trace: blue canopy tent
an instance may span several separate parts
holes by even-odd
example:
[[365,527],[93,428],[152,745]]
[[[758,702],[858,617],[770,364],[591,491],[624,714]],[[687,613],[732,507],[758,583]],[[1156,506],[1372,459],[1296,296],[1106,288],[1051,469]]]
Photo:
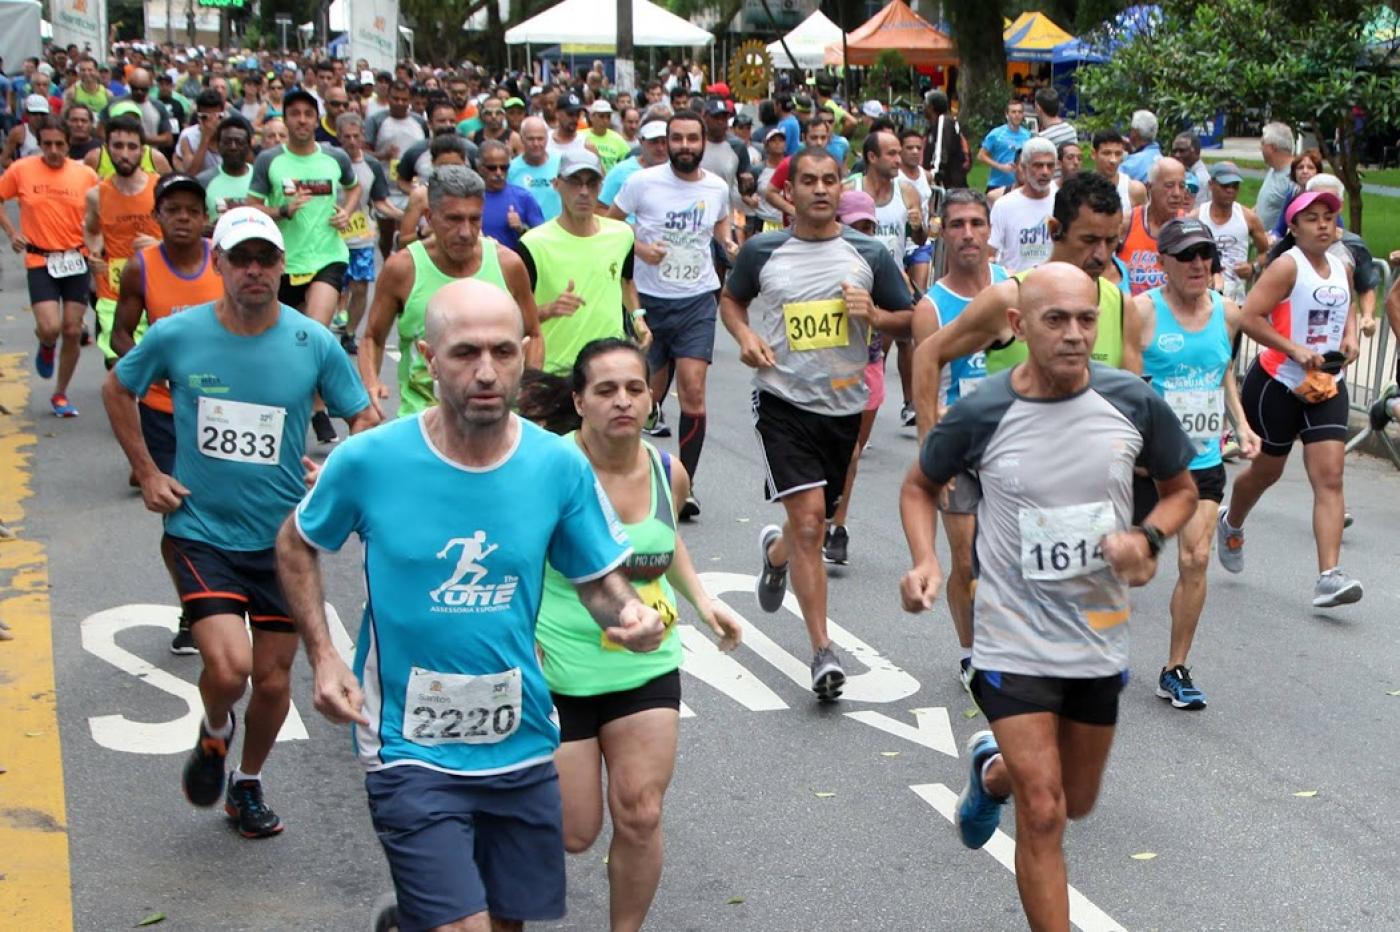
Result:
[[1109,23],[1095,30],[1088,36],[1072,39],[1051,49],[1052,83],[1060,94],[1067,117],[1077,116],[1080,109],[1075,82],[1075,72],[1081,64],[1105,63],[1114,50],[1129,39],[1148,29],[1160,19],[1160,8],[1155,5],[1135,5],[1124,10]]

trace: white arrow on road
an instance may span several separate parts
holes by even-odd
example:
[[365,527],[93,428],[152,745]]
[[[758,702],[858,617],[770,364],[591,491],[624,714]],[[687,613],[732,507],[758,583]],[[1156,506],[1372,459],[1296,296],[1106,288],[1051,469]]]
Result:
[[[1084,932],[1127,932],[1124,928],[1095,905],[1071,885],[1068,889],[1071,923]],[[921,784],[908,787],[951,823],[957,803],[957,795],[944,784]],[[1015,874],[1015,841],[998,829],[983,849],[1008,870]]]
[[847,717],[871,726],[892,735],[912,742],[956,759],[959,755],[946,708],[934,707],[930,708],[917,708],[910,710],[916,720],[913,726],[877,711],[867,710],[845,713]]

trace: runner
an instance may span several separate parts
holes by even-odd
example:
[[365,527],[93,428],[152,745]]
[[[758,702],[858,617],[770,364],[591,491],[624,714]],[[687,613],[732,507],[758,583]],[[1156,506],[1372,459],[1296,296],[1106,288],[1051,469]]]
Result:
[[1024,103],[1013,98],[1005,109],[1006,123],[991,130],[984,138],[976,155],[976,161],[988,166],[990,170],[986,189],[988,193],[1010,186],[1015,183],[1015,167],[1012,161],[1015,153],[1022,150],[1031,137],[1030,131],[1023,126],[1024,114]]
[[554,219],[562,208],[553,181],[558,172],[560,157],[549,150],[550,129],[541,117],[528,117],[522,124],[520,132],[524,148],[522,152],[511,160],[508,175],[508,182],[526,188],[537,201],[544,220]]
[[206,192],[208,223],[212,226],[228,209],[246,204],[252,177],[252,140],[247,126],[237,117],[227,117],[218,124],[214,133],[220,159],[219,167],[204,172],[197,177]]
[[[1008,372],[988,378],[974,394],[957,402],[928,436],[901,489],[901,515],[914,564],[900,585],[905,610],[926,613],[933,604],[943,574],[934,547],[939,496],[952,479],[974,473],[980,488],[976,550],[979,574],[974,616],[973,692],[992,729],[973,734],[966,745],[971,777],[959,800],[954,822],[964,846],[982,848],[997,829],[1003,804],[1015,796],[1017,881],[1025,916],[1031,929],[1070,928],[1063,836],[1067,819],[1083,819],[1094,807],[1117,721],[1118,697],[1128,675],[1127,636],[1130,586],[1143,586],[1154,576],[1160,547],[1192,514],[1197,496],[1186,468],[1194,452],[1171,410],[1138,378],[1089,361],[1099,314],[1097,282],[1072,264],[1053,262],[1029,273],[1010,317],[1014,331],[1028,348],[1026,360]],[[1134,464],[1144,464],[1159,489],[1160,501],[1141,525],[1131,526]]]
[[1247,373],[1240,391],[1250,428],[1261,437],[1261,452],[1235,479],[1228,509],[1220,515],[1216,540],[1221,564],[1232,574],[1243,571],[1244,522],[1261,496],[1281,477],[1295,439],[1304,442],[1304,465],[1314,492],[1313,523],[1319,573],[1311,603],[1316,607],[1331,607],[1356,602],[1363,596],[1363,586],[1339,568],[1344,506],[1343,475],[1350,398],[1341,371],[1359,354],[1355,316],[1352,312],[1350,276],[1342,262],[1327,250],[1337,237],[1335,215],[1341,203],[1328,192],[1307,192],[1290,202],[1285,215],[1293,244],[1284,255],[1269,265],[1245,301],[1242,330],[1263,348]]
[[1162,284],[1165,279],[1157,248],[1157,230],[1170,219],[1183,216],[1193,207],[1193,198],[1185,183],[1185,167],[1173,157],[1163,157],[1154,161],[1147,174],[1148,204],[1133,209],[1124,225],[1121,243],[1117,256],[1127,265],[1129,291],[1135,297]]
[[[1176,415],[1196,451],[1189,468],[1200,499],[1194,513],[1178,533],[1178,579],[1170,602],[1171,632],[1168,661],[1159,674],[1156,694],[1180,709],[1202,709],[1208,703],[1204,692],[1195,686],[1186,661],[1206,599],[1206,577],[1214,529],[1227,482],[1220,441],[1227,412],[1243,457],[1253,459],[1259,451],[1259,439],[1249,427],[1241,404],[1232,361],[1234,341],[1241,329],[1241,308],[1210,289],[1212,270],[1220,264],[1220,255],[1209,228],[1197,218],[1168,221],[1159,232],[1158,242],[1167,281],[1133,300],[1142,322],[1143,375]],[[1134,523],[1141,523],[1157,502],[1156,487],[1140,474],[1134,482]]]
[[1249,246],[1253,244],[1259,257],[1265,256],[1269,249],[1268,236],[1255,212],[1237,203],[1242,177],[1233,162],[1223,161],[1210,166],[1209,203],[1193,212],[1210,231],[1219,252],[1220,270],[1216,275],[1212,287],[1237,304],[1243,302],[1248,284],[1255,276],[1256,266],[1249,261]]
[[[523,149],[523,144],[518,133],[512,130],[507,122],[505,103],[498,98],[491,97],[481,103],[480,114],[482,127],[470,136],[472,142],[482,149],[488,141],[497,141],[507,145],[510,155],[519,154]],[[459,122],[458,131],[462,133],[462,127]]]
[[[656,410],[662,409],[673,364],[680,404],[679,457],[694,483],[706,431],[706,376],[713,355],[717,294],[720,284],[712,256],[712,243],[719,243],[731,260],[737,248],[730,234],[729,191],[723,180],[700,167],[706,141],[701,117],[692,111],[680,111],[667,122],[668,163],[640,170],[627,180],[611,206],[609,216],[619,220],[635,215],[636,286],[654,338],[648,356],[652,372],[652,392]],[[701,513],[693,488],[681,509],[682,520],[691,520]]]
[[1092,152],[1096,172],[1113,184],[1123,206],[1124,223],[1128,220],[1133,208],[1147,204],[1147,186],[1118,170],[1126,155],[1126,141],[1117,131],[1109,129],[1096,131],[1092,138]]
[[[575,447],[512,414],[523,369],[521,312],[505,292],[482,282],[454,282],[437,293],[427,314],[422,353],[441,385],[443,405],[352,439],[332,453],[312,491],[278,535],[279,570],[313,669],[316,708],[333,723],[348,724],[365,776],[371,816],[394,878],[397,906],[375,920],[377,929],[519,929],[524,921],[559,919],[565,912],[565,856],[558,774],[551,759],[561,737],[533,643],[547,556],[573,585],[602,633],[618,646],[641,652],[656,650],[665,632],[657,612],[640,601],[621,567],[632,553],[588,463]],[[332,644],[325,619],[318,551],[338,551],[353,533],[362,539],[369,592],[351,673]]]
[[634,232],[625,222],[596,215],[598,193],[602,181],[600,161],[596,155],[586,151],[582,157],[570,155],[562,158],[560,172],[555,181],[563,206],[560,216],[526,233],[521,239],[519,253],[529,275],[546,347],[543,369],[557,374],[572,371],[580,351],[595,340],[621,338],[634,332],[649,339],[650,335],[634,284]]
[[537,369],[544,361],[544,349],[528,275],[517,254],[480,234],[483,205],[484,181],[467,167],[453,165],[435,170],[428,182],[426,221],[433,235],[389,257],[380,272],[365,329],[363,350],[357,358],[361,378],[375,407],[383,414],[379,401],[389,397],[389,391],[379,378],[390,328],[397,318],[399,339],[398,379],[400,416],[417,413],[439,402],[430,371],[418,348],[423,338],[429,299],[445,285],[457,279],[477,278],[511,293],[520,309],[526,338],[526,364]]
[[900,179],[914,186],[918,193],[921,206],[922,224],[929,238],[922,244],[906,243],[903,262],[916,294],[924,294],[928,290],[934,245],[939,233],[938,204],[934,202],[934,191],[927,171],[922,167],[924,140],[923,133],[910,127],[900,131]]
[[[223,283],[211,259],[211,245],[203,237],[207,217],[202,186],[188,175],[172,174],[162,177],[154,190],[154,217],[158,224],[159,242],[138,250],[121,272],[111,335],[111,348],[117,357],[127,354],[143,336],[148,325],[190,307],[217,300],[223,293]],[[173,476],[176,453],[175,428],[170,391],[166,382],[155,382],[139,403],[140,431],[157,470]],[[186,655],[198,654],[184,612],[170,646],[171,653]],[[179,584],[169,549],[162,552],[178,592]],[[138,486],[134,472],[128,481]]]
[[1052,246],[1049,223],[1055,202],[1055,170],[1058,160],[1055,145],[1050,140],[1038,137],[1027,141],[1020,151],[1019,162],[1025,177],[1025,184],[1003,195],[991,208],[991,224],[990,245],[998,262],[1012,273],[1027,271],[1050,260]]
[[64,120],[70,131],[70,158],[81,161],[90,153],[101,148],[102,141],[94,137],[94,112],[82,103],[69,103],[64,114]]
[[349,251],[345,291],[341,294],[341,302],[346,314],[346,322],[340,337],[342,347],[350,356],[358,353],[356,335],[366,310],[369,284],[377,278],[375,251],[377,233],[369,218],[371,210],[379,217],[393,217],[399,212],[389,201],[389,184],[383,165],[365,150],[362,118],[354,112],[341,114],[337,119],[335,126],[340,145],[350,159],[362,195],[360,207],[350,214],[349,221],[341,234]]
[[1149,170],[1162,156],[1160,145],[1156,140],[1159,124],[1155,115],[1149,110],[1136,110],[1131,117],[1128,141],[1134,151],[1123,159],[1121,171],[1129,177],[1145,184],[1149,184]]
[[483,233],[518,253],[520,237],[529,230],[542,224],[544,219],[538,203],[528,189],[511,183],[507,180],[511,155],[509,147],[500,141],[487,139],[479,148],[478,165],[485,184],[484,207],[482,226]]
[[118,357],[110,346],[122,269],[138,250],[159,242],[161,229],[154,215],[154,194],[158,177],[140,170],[144,136],[139,121],[132,117],[118,117],[108,126],[107,145],[116,166],[115,174],[87,192],[85,200],[84,240],[96,289],[97,342],[109,369]]
[[1286,207],[1297,190],[1290,177],[1294,155],[1294,137],[1291,129],[1286,123],[1272,122],[1264,125],[1260,140],[1261,157],[1268,166],[1258,192],[1254,209],[1266,231],[1272,231],[1284,216]]
[[612,129],[613,108],[607,99],[601,98],[594,101],[588,109],[590,128],[585,137],[599,157],[603,167],[604,174],[616,164],[629,156],[631,146],[619,133]]
[[611,898],[610,927],[614,930],[640,930],[656,891],[662,870],[662,801],[676,761],[680,696],[681,637],[674,627],[678,593],[686,598],[726,652],[737,646],[743,634],[739,620],[705,591],[677,529],[675,504],[686,498],[688,480],[678,462],[641,439],[641,426],[651,406],[644,351],[631,342],[603,338],[584,345],[572,368],[571,382],[554,375],[548,383],[552,398],[541,391],[531,417],[567,421],[569,439],[589,459],[634,551],[622,568],[641,600],[656,609],[667,629],[658,651],[633,655],[620,650],[603,636],[573,586],[551,563],[547,565],[536,633],[544,673],[559,717],[561,746],[555,755],[563,801],[564,845],[571,854],[586,851],[596,840],[603,826],[604,766],[613,832],[607,859]]
[[[946,271],[929,292],[934,313],[927,313],[927,307],[916,309],[912,327],[916,345],[920,345],[956,319],[978,295],[1009,277],[1005,268],[990,261],[990,208],[984,194],[964,189],[949,192],[943,206],[943,241],[946,251]],[[947,600],[959,646],[959,676],[965,688],[970,687],[973,626],[972,612],[975,575],[973,549],[976,527],[976,484],[972,476],[959,476],[940,505],[952,563],[947,583]],[[987,372],[984,352],[978,351],[948,361],[950,366],[938,381],[937,412],[941,412],[978,388]],[[929,417],[920,423],[919,433],[921,442],[934,418]],[[916,394],[920,385],[920,368],[915,370]]]
[[827,576],[822,553],[824,530],[840,499],[869,392],[863,377],[874,329],[907,334],[913,301],[898,263],[879,241],[841,226],[836,216],[841,189],[839,165],[829,151],[807,147],[792,158],[788,194],[797,211],[792,229],[757,235],[744,244],[722,294],[724,324],[739,345],[741,362],[755,369],[753,415],[765,472],[765,498],[783,504],[785,526],[767,525],[760,534],[761,573],[755,584],[760,607],[770,614],[782,606],[791,562],[792,584],[814,653],[811,666],[813,691],[822,702],[837,700],[846,681],[842,664],[827,633]]
[[37,348],[35,370],[43,380],[53,377],[56,345],[62,336],[57,381],[49,402],[55,417],[74,418],[80,412],[69,402],[66,392],[78,361],[89,292],[88,264],[83,254],[86,196],[100,181],[88,166],[68,159],[68,130],[57,117],[49,116],[38,122],[35,130],[42,154],[17,159],[0,177],[0,205],[7,200],[18,200],[20,231],[16,231],[5,209],[0,208],[0,224],[14,252],[24,254],[29,299],[36,323]]
[[[204,664],[199,684],[205,713],[181,779],[187,800],[198,807],[214,806],[226,787],[225,763],[236,728],[233,707],[252,683],[241,762],[229,777],[224,809],[245,837],[256,838],[281,833],[284,823],[264,801],[260,773],[290,706],[290,669],[297,653],[295,633],[277,581],[273,548],[278,524],[304,493],[302,460],[313,395],[318,392],[359,431],[378,421],[349,363],[330,333],[277,301],[277,282],[282,270],[283,238],[275,223],[255,207],[229,210],[214,230],[215,264],[225,286],[221,299],[171,315],[122,358],[103,386],[103,399],[115,433],[140,484],[147,509],[166,515],[162,549],[176,568],[179,593]],[[175,413],[175,469],[173,475],[158,469],[142,435],[136,400],[162,379],[169,382]],[[244,618],[252,627],[251,648]]]
[[41,150],[36,128],[45,123],[52,111],[48,98],[38,94],[30,94],[24,100],[22,119],[17,122],[7,133],[3,153],[0,153],[0,163],[7,167],[18,159],[40,154]]
[[[466,140],[452,133],[435,137],[430,144],[428,152],[430,162],[427,171],[415,172],[410,195],[400,220],[398,238],[399,249],[430,235],[430,230],[424,219],[427,208],[427,179],[440,168],[448,166],[468,167],[470,163]],[[401,170],[399,177],[401,182],[407,180]]]

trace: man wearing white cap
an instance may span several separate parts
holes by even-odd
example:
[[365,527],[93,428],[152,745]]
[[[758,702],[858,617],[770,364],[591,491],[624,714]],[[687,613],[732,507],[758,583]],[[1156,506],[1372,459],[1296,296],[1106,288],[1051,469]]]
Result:
[[[320,395],[334,414],[349,419],[353,433],[371,427],[379,420],[353,368],[328,329],[277,301],[278,286],[284,267],[284,241],[276,222],[255,207],[228,210],[213,231],[214,261],[223,281],[223,297],[158,321],[109,374],[102,395],[114,431],[139,482],[146,508],[166,516],[162,550],[172,552],[178,591],[205,666],[199,682],[204,709],[197,742],[184,767],[182,783],[187,800],[200,807],[213,806],[225,792],[225,763],[235,732],[234,706],[252,683],[240,766],[229,776],[225,810],[246,838],[263,837],[281,832],[282,821],[263,801],[260,774],[289,707],[290,670],[297,651],[296,635],[277,580],[273,548],[279,523],[304,495],[302,460],[314,393]],[[142,434],[136,400],[160,379],[169,382],[176,426],[175,474],[165,474],[156,467]],[[252,629],[251,647],[245,627],[245,615]]]
[[667,160],[667,122],[663,119],[653,119],[642,124],[638,132],[639,146],[638,153],[619,162],[607,172],[599,198],[601,213],[606,213],[627,179],[640,169],[662,164]]
[[47,98],[39,94],[30,94],[25,98],[23,120],[10,129],[5,142],[3,153],[0,157],[0,166],[7,166],[15,159],[40,154],[40,148],[37,135],[33,127],[51,113],[50,103]]
[[607,99],[599,98],[590,105],[589,112],[590,129],[584,138],[591,143],[601,162],[602,170],[605,175],[614,165],[628,157],[631,147],[621,135],[611,128],[614,109]]

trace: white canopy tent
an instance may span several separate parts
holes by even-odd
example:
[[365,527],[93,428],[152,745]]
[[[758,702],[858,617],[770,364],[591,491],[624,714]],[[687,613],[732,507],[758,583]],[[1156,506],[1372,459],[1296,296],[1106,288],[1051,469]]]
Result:
[[[331,33],[343,33],[347,31],[346,0],[333,0],[328,11],[328,27]],[[414,30],[401,25],[398,30],[400,35],[409,45],[411,59],[414,40]],[[299,30],[303,33],[308,35],[314,32],[315,27],[313,23],[308,22],[300,25]]]
[[[776,41],[766,46],[774,69],[819,69],[824,67],[824,53],[828,45],[841,42],[842,30],[818,9],[816,10],[785,36],[783,41]],[[783,47],[784,40],[796,61],[790,60]]]
[[[617,32],[615,0],[565,0],[505,32],[505,42],[511,45],[551,45],[557,43],[615,46]],[[636,46],[696,46],[710,44],[714,38],[711,33],[646,0],[632,0],[633,18],[633,41]]]

